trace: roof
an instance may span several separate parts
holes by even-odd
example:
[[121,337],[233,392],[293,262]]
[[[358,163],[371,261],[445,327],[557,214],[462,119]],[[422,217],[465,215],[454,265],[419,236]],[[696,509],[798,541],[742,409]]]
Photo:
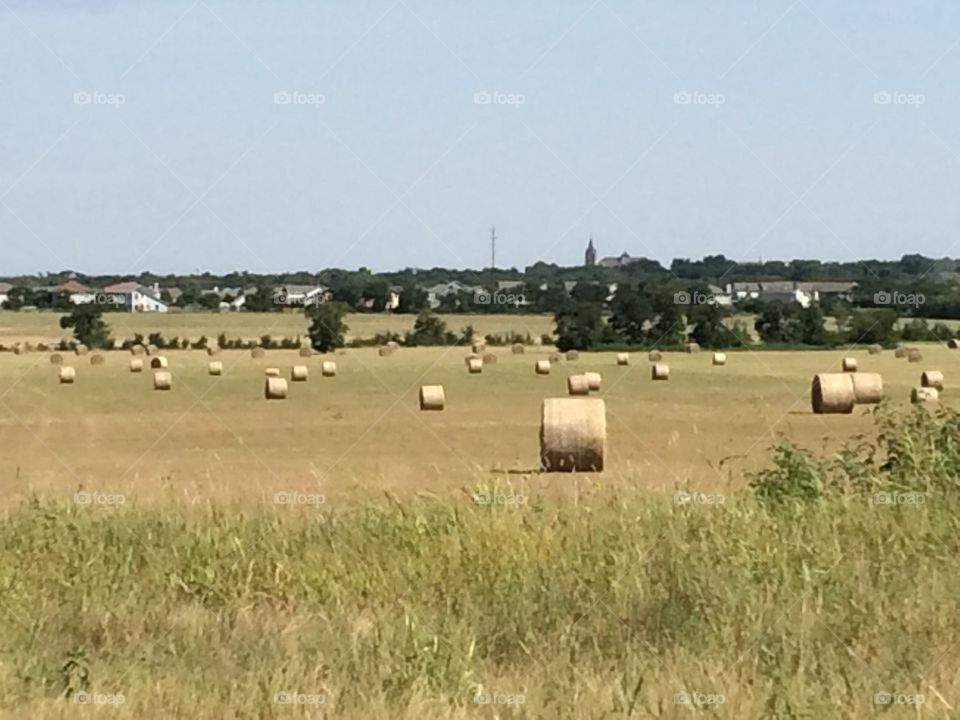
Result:
[[103,292],[110,294],[125,294],[144,290],[140,283],[132,281],[127,282],[123,282],[104,287]]
[[52,290],[62,292],[79,293],[92,292],[92,288],[82,284],[75,280],[69,280],[69,281],[53,287]]
[[497,290],[509,290],[520,287],[524,285],[524,281],[497,281]]
[[323,286],[317,285],[291,284],[284,285],[279,285],[274,287],[274,293],[283,290],[288,294],[307,294],[319,292],[323,292],[326,290]]
[[829,281],[815,281],[811,282],[803,282],[799,283],[800,287],[807,291],[815,291],[821,293],[845,293],[852,292],[857,286],[857,282]]
[[0,282],[0,293],[6,293],[13,289],[14,286],[10,283]]

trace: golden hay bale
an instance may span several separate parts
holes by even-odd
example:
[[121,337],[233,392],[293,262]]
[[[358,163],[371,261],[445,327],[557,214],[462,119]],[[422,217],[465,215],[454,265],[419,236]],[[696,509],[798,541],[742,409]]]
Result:
[[256,359],[261,359],[265,357],[265,352],[264,348],[260,347],[256,347],[251,350],[251,358]]
[[575,361],[579,360],[579,352],[576,350],[570,350],[566,352],[565,357],[567,361]]
[[474,353],[470,353],[472,354],[469,354],[464,357],[464,361],[465,365],[469,366],[470,361],[476,359],[480,359],[479,355]]
[[469,374],[477,374],[482,373],[483,367],[483,361],[479,358],[475,358],[469,360],[467,364]]
[[151,359],[150,365],[151,369],[164,369],[168,367],[168,361],[166,357],[162,356],[158,356]]
[[266,400],[283,400],[287,398],[288,392],[288,385],[285,379],[278,377],[267,377],[265,383],[264,395]]
[[478,354],[483,352],[486,348],[486,341],[474,341],[472,344],[472,352]]
[[588,395],[590,390],[589,383],[585,375],[581,374],[571,375],[568,378],[568,392],[570,396],[577,396]]
[[868,353],[872,355],[880,354],[882,351],[882,346],[878,344],[872,344],[867,347]]
[[292,366],[291,373],[291,381],[296,382],[307,382],[309,375],[309,370],[307,366],[302,365]]
[[919,349],[915,348],[910,348],[907,352],[907,358],[909,363],[919,362],[923,360],[922,354]]
[[36,350],[40,352],[48,352],[50,349],[49,345],[45,343],[38,343],[36,347]]
[[420,411],[440,411],[444,410],[445,404],[445,393],[442,385],[425,385],[420,387],[419,398]]
[[588,387],[591,392],[595,392],[600,390],[602,381],[602,376],[596,372],[588,372],[583,375],[587,379]]
[[13,347],[13,353],[18,356],[24,353],[25,351],[23,347],[18,344]]
[[651,379],[657,381],[665,381],[669,379],[670,370],[668,364],[664,363],[654,363],[651,367]]
[[159,351],[159,348],[153,344],[149,344],[146,349],[147,355],[152,356],[156,355]]
[[498,361],[498,356],[493,353],[486,353],[481,357],[485,365],[496,364]]
[[138,345],[133,345],[130,349],[131,354],[135,356],[142,356],[146,354],[146,349],[144,346],[137,344]]
[[59,375],[59,381],[63,384],[73,384],[76,378],[76,372],[73,367],[65,366],[60,368]]
[[206,348],[208,356],[212,357],[220,354],[221,350],[218,346],[213,346]]
[[894,352],[894,356],[899,359],[906,357],[907,353],[907,349],[904,347],[897,347]]
[[883,397],[883,385],[882,376],[878,373],[866,373],[858,372],[848,376],[851,380],[853,384],[855,399],[856,404],[870,404],[879,403]]
[[727,357],[725,353],[715,352],[712,358],[712,364],[715,366],[724,366],[726,363]]
[[130,360],[129,367],[129,371],[132,373],[141,373],[144,367],[143,360],[138,358],[134,358]]
[[52,354],[49,359],[50,363],[57,366],[62,365],[64,361],[62,355],[58,354]]
[[701,348],[698,343],[694,342],[689,342],[686,347],[686,353],[697,353],[701,351]]
[[842,361],[842,370],[845,372],[856,372],[858,368],[858,362],[856,358],[852,357],[845,357]]
[[396,341],[387,341],[386,346],[394,350],[396,350],[400,347],[398,342]]
[[947,344],[948,348],[951,349],[957,349],[960,345],[960,340],[956,339],[950,339]]
[[541,470],[545,472],[599,472],[603,470],[606,445],[606,425],[605,402],[598,398],[580,399],[558,398],[543,399],[541,410],[540,443]]
[[548,357],[548,360],[552,363],[560,362],[564,357],[558,352],[551,352]]
[[89,353],[89,348],[86,346],[81,344],[75,346],[75,354],[78,356],[85,355]]
[[551,364],[549,360],[540,360],[535,363],[535,374],[540,375],[546,375],[550,374],[551,368]]
[[221,376],[223,373],[223,362],[219,361],[211,361],[208,365],[208,374],[211,376]]
[[815,414],[848,414],[852,412],[856,403],[856,399],[853,382],[850,375],[843,373],[823,373],[816,375],[813,379],[811,387],[811,397],[812,409]]
[[323,361],[321,364],[321,372],[323,377],[332,377],[336,376],[337,372],[337,367],[336,362],[332,361]]
[[524,354],[526,348],[521,344],[517,343],[512,346],[511,350],[513,354]]
[[265,377],[280,377],[281,375],[279,368],[274,367],[270,367],[265,369]]
[[940,391],[944,391],[944,377],[942,372],[929,370],[922,373],[921,378],[921,387],[931,387]]
[[167,371],[158,371],[154,373],[154,390],[159,391],[169,391],[172,387],[172,374]]
[[90,364],[93,366],[100,366],[105,364],[105,359],[103,355],[97,353],[90,356]]
[[651,362],[660,362],[662,359],[662,353],[657,350],[653,350],[648,353],[648,360]]
[[386,357],[391,356],[396,349],[388,345],[386,346],[381,346],[378,351],[380,357]]
[[625,366],[629,365],[630,358],[629,353],[618,353],[616,357],[616,361],[618,366]]
[[918,387],[911,390],[911,402],[915,404],[931,402],[938,402],[939,398],[939,392],[936,388],[930,387]]
[[313,349],[309,347],[301,347],[298,352],[299,352],[299,356],[304,358],[308,358],[313,356]]

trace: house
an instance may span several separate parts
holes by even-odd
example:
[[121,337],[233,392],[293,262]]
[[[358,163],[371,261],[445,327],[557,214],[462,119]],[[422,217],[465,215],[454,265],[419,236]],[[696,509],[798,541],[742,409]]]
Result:
[[602,267],[613,268],[624,267],[640,260],[643,258],[634,258],[624,251],[619,257],[607,257],[600,260],[597,264]]
[[733,298],[731,294],[723,288],[712,284],[708,285],[708,292],[713,304],[725,307],[730,307],[733,303]]
[[390,311],[394,311],[399,307],[400,301],[400,295],[402,291],[402,287],[398,286],[390,286],[387,296],[385,310]]
[[487,292],[483,287],[475,286],[469,286],[455,280],[446,283],[442,283],[426,288],[428,305],[430,309],[434,309],[440,306],[441,300],[451,294],[455,295],[460,293],[465,292],[478,296],[486,296]]
[[155,284],[151,287],[146,287],[137,282],[124,282],[105,287],[98,295],[98,302],[103,301],[127,312],[154,312],[165,313],[169,311],[169,304],[161,298],[159,285]]
[[292,306],[303,306],[320,304],[330,299],[332,293],[326,288],[319,285],[309,285],[288,284],[273,287],[274,302],[279,305]]
[[3,282],[4,283],[0,283],[0,307],[9,300],[9,293],[14,287],[12,284]]
[[71,303],[77,305],[93,303],[97,301],[97,291],[75,280],[70,280],[59,285],[50,288],[51,293],[56,294],[68,294]]
[[815,301],[819,302],[832,296],[850,301],[855,290],[858,286],[857,282],[843,281],[813,281],[811,282],[801,282],[797,284],[808,294],[812,296]]
[[831,296],[850,299],[858,283],[852,282],[820,281],[801,282],[791,281],[759,281],[755,282],[738,282],[727,285],[727,292],[733,300],[758,299],[768,302],[798,303],[805,308],[814,302],[819,302]]

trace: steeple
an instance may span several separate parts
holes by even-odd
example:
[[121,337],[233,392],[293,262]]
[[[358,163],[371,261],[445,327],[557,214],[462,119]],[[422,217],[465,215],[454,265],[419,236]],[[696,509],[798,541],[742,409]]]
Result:
[[596,257],[597,253],[593,243],[592,234],[589,238],[588,245],[585,254],[585,266],[594,266],[596,263]]

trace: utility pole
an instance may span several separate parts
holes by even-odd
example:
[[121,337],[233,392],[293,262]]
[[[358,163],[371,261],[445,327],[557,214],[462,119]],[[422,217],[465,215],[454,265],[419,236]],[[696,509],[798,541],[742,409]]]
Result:
[[496,289],[495,275],[496,261],[496,231],[495,226],[491,226],[491,270],[490,274],[491,292],[492,294]]

